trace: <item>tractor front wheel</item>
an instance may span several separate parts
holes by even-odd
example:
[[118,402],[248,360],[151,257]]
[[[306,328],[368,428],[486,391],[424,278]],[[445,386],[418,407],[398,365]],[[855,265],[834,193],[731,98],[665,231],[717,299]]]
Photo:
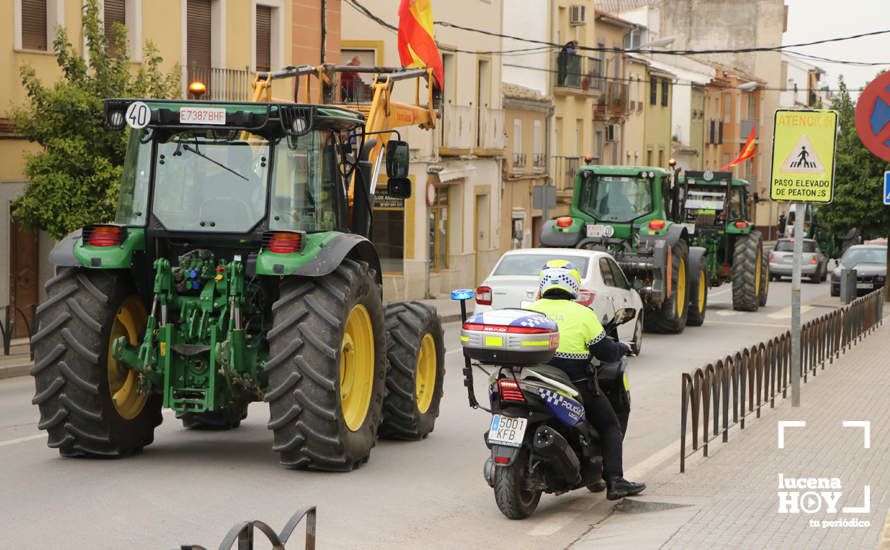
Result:
[[279,453],[281,463],[289,467],[333,471],[351,470],[366,461],[374,444],[381,418],[386,370],[385,331],[380,289],[373,269],[352,259],[347,259],[330,275],[313,278],[285,278],[280,285],[280,297],[272,306],[273,325],[267,336],[270,348],[270,357],[265,366],[270,388],[264,397],[270,406],[269,428],[274,432],[274,450]]
[[30,371],[35,378],[36,394],[32,401],[40,410],[39,428],[48,431],[48,447],[57,448],[62,456],[122,456],[137,452],[153,441],[154,428],[161,423],[161,395],[149,392],[137,372],[116,361],[112,354],[113,340],[123,336],[135,347],[142,340],[147,316],[143,302],[135,292],[127,275],[111,271],[60,268],[57,275],[46,283],[47,299],[38,309],[39,329],[31,340],[35,355],[34,367]]
[[739,236],[735,242],[732,267],[732,295],[733,309],[741,311],[757,311],[761,297],[763,262],[762,237],[758,231],[753,231],[746,236]]
[[688,269],[688,245],[684,240],[679,240],[671,246],[670,264],[668,267],[670,271],[670,295],[664,301],[659,309],[648,312],[645,318],[646,331],[662,333],[681,333],[686,326],[689,308],[688,303],[689,278]]
[[380,436],[395,439],[414,440],[423,438],[433,431],[443,391],[444,375],[444,355],[443,332],[439,317],[435,310],[420,302],[394,302],[387,305],[385,311],[387,330],[387,356],[390,366],[386,381],[387,393],[384,403],[382,424],[380,428]]

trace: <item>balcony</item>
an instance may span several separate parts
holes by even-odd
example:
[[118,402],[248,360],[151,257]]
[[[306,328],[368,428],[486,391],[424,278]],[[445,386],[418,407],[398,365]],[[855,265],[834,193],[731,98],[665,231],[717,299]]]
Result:
[[580,157],[576,156],[554,156],[554,166],[553,181],[558,191],[571,191],[573,188],[574,177],[580,165]]
[[187,74],[187,83],[198,81],[203,82],[206,86],[207,90],[202,99],[224,101],[250,101],[254,75],[247,68],[241,69],[230,69],[211,67],[193,66],[188,67]]
[[555,58],[554,62],[557,69],[557,79],[555,85],[555,93],[586,93],[597,94],[603,91],[604,83],[602,68],[603,63],[601,59],[587,57],[574,54],[560,53]]
[[595,119],[601,121],[609,121],[626,117],[629,113],[628,108],[628,97],[629,87],[627,83],[623,82],[610,82],[605,83],[603,96],[601,95],[595,107],[594,114]]
[[441,131],[441,142],[440,154],[447,155],[461,155],[473,153],[480,155],[501,155],[505,147],[504,128],[504,111],[500,109],[485,108],[479,109],[472,106],[453,105],[449,103],[444,105],[442,110]]

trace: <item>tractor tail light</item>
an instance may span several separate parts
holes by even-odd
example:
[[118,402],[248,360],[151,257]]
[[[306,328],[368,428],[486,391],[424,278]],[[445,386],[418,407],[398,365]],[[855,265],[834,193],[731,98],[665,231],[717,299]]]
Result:
[[810,264],[816,265],[818,262],[817,258],[816,257],[812,257],[810,260]]
[[648,225],[649,229],[652,230],[660,230],[664,229],[666,224],[664,220],[657,219],[655,220],[651,220]]
[[743,229],[748,227],[748,223],[745,221],[736,221],[734,224],[735,227],[739,229]]
[[595,298],[595,293],[591,291],[587,290],[581,290],[577,299],[576,302],[587,307],[589,307],[593,302]]
[[769,259],[770,262],[773,263],[775,262],[775,258],[774,254],[770,254]]
[[492,291],[490,287],[486,286],[479,286],[476,290],[475,299],[477,304],[482,305],[491,305],[492,301]]
[[498,380],[498,387],[501,401],[508,401],[525,403],[525,398],[517,381],[510,379],[503,378]]
[[290,232],[282,231],[280,232],[266,232],[263,237],[263,247],[273,253],[285,254],[299,252],[302,248],[303,233],[299,232]]
[[574,220],[570,217],[559,217],[556,221],[556,226],[562,228],[572,227],[571,226]]
[[124,230],[121,226],[115,225],[90,225],[83,228],[82,238],[88,245],[98,247],[107,247],[119,245],[124,239]]

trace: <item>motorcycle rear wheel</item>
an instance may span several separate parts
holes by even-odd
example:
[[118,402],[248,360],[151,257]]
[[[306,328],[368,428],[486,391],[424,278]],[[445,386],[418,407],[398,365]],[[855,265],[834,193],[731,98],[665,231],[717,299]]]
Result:
[[529,465],[528,454],[527,450],[522,450],[511,465],[495,467],[495,482],[494,487],[495,499],[499,509],[508,519],[523,519],[529,517],[535,510],[539,502],[542,491],[538,489],[529,489]]

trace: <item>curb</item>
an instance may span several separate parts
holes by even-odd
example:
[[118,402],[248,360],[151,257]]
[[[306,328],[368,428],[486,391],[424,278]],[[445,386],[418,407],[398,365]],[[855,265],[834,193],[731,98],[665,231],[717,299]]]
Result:
[[30,361],[22,364],[6,365],[0,365],[0,379],[5,379],[27,375],[33,363],[32,364]]

